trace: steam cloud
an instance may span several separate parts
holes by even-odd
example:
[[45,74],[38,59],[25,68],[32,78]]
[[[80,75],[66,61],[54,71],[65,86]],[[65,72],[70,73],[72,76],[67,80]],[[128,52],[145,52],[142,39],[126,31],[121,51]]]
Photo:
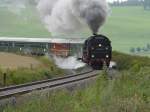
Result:
[[77,58],[72,56],[73,57],[64,58],[66,59],[54,56],[54,59],[57,66],[63,69],[77,69],[85,66],[85,64],[77,60]]
[[41,15],[43,21],[46,25],[47,29],[52,33],[55,34],[61,34],[65,33],[70,34],[82,29],[89,27],[93,33],[97,33],[99,29],[103,24],[105,21],[107,17],[108,11],[108,6],[106,0],[40,0],[37,7]]

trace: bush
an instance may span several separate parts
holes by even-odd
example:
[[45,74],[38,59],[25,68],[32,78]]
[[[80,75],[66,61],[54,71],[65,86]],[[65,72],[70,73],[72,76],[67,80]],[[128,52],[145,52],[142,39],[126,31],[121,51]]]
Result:
[[133,56],[121,53],[115,52],[113,52],[113,58],[112,56],[114,62],[115,61],[117,63],[119,71],[120,70],[128,70],[132,68],[133,67],[138,66],[140,68],[146,66],[150,66],[150,58],[147,57]]

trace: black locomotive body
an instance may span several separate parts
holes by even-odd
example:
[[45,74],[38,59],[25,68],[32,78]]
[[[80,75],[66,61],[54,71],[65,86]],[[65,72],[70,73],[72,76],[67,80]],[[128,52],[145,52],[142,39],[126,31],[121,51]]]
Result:
[[106,36],[102,35],[95,35],[93,36],[92,36],[86,40],[83,46],[83,54],[82,58],[83,62],[87,63],[88,65],[92,66],[93,69],[102,69],[104,64],[106,64],[107,67],[109,67],[112,56],[112,49],[111,42]]

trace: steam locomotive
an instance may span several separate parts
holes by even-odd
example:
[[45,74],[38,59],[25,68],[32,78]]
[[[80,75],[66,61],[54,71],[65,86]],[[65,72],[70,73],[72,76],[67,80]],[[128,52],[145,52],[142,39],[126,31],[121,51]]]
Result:
[[86,63],[92,67],[94,69],[99,70],[103,69],[104,64],[108,67],[109,67],[112,56],[112,49],[111,42],[106,36],[102,35],[100,35],[94,34],[94,35],[88,38],[85,42],[83,46],[83,52],[82,61]]

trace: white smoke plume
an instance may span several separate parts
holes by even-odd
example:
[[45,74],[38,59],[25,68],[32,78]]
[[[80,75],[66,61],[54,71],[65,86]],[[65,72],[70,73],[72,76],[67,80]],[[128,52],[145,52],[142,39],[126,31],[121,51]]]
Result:
[[51,33],[56,34],[61,34],[65,33],[70,34],[80,30],[88,27],[91,29],[92,33],[97,33],[99,29],[103,24],[105,21],[107,17],[108,11],[108,5],[106,1],[107,0],[40,0],[37,6],[38,9],[41,15],[43,21],[46,25],[47,28]]
[[57,66],[63,69],[73,69],[74,70],[85,66],[85,63],[83,63],[77,60],[77,58],[73,56],[72,57],[64,58],[54,56],[54,60]]

